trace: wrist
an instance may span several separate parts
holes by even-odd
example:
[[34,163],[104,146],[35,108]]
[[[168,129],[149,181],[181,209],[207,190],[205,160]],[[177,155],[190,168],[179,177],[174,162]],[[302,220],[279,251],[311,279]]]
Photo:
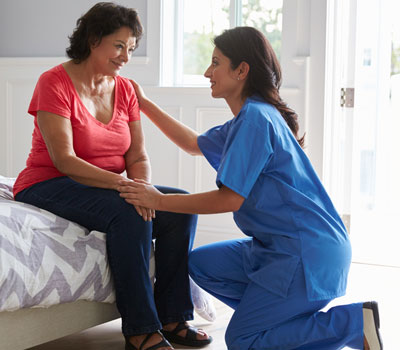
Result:
[[119,186],[120,186],[119,182],[123,180],[128,180],[127,178],[121,175],[116,174],[116,175],[112,181],[111,185],[111,189],[118,191]]
[[160,211],[166,211],[166,209],[164,207],[165,203],[165,199],[166,195],[162,193],[159,193],[159,195],[156,202],[156,209]]

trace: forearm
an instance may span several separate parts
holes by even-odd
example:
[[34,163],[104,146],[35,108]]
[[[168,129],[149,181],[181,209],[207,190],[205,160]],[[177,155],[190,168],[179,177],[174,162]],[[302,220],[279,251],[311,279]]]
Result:
[[149,183],[151,182],[151,168],[149,159],[146,157],[141,159],[140,159],[135,162],[126,169],[128,178],[133,180],[134,179],[140,179],[145,181]]
[[239,210],[241,205],[243,202],[243,198],[238,195],[234,197],[226,195],[225,189],[220,189],[207,192],[192,194],[165,194],[160,197],[159,204],[157,210],[191,214],[212,214],[230,212]]
[[55,165],[58,170],[62,173],[74,180],[85,185],[90,186],[109,189],[117,189],[119,181],[125,179],[122,175],[118,174],[102,169],[87,162],[82,159],[75,156],[69,156],[61,159]]
[[239,210],[245,199],[244,197],[224,185],[217,190],[194,194],[164,194],[152,185],[136,181],[127,180],[120,181],[120,185],[117,189],[122,197],[130,204],[152,208],[156,210],[192,214],[212,214],[229,212],[233,212]]
[[197,144],[198,133],[189,127],[174,118],[164,111],[157,105],[150,100],[146,99],[143,99],[140,105],[141,109],[156,126],[173,142],[179,147],[191,155],[202,155],[202,154]]

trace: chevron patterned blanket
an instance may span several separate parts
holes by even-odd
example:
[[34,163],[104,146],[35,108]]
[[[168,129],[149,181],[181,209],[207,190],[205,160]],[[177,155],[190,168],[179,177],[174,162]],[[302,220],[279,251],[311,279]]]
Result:
[[[12,189],[15,179],[0,176],[0,312],[32,307],[47,307],[57,304],[82,300],[95,301],[111,303],[115,301],[115,296],[110,272],[107,261],[105,242],[105,233],[94,231],[89,232],[84,227],[28,204],[13,201]],[[211,296],[190,280],[195,311],[203,318],[209,321],[214,321],[216,317],[216,310]],[[154,253],[152,249],[150,264],[150,278],[154,280],[155,265]]]
[[81,300],[108,302],[114,302],[115,298],[110,272],[107,262],[105,247],[105,234],[100,232],[90,232],[75,223],[63,219],[48,212],[27,204],[15,202],[12,196],[12,187],[15,179],[0,176],[0,311],[10,311],[22,308],[33,307],[46,307],[56,304]]

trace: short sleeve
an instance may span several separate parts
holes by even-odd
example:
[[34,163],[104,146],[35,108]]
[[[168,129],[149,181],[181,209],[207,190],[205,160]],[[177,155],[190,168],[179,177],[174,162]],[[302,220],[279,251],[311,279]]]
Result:
[[131,85],[131,90],[129,96],[129,108],[128,112],[129,116],[129,122],[136,121],[140,120],[140,110],[138,100],[135,91]]
[[199,136],[197,140],[198,145],[201,151],[207,160],[214,169],[218,171],[225,142],[226,139],[228,126],[229,122],[226,124],[214,127]]
[[262,127],[253,125],[248,119],[242,119],[233,124],[227,138],[221,160],[217,175],[217,187],[224,185],[245,198],[247,198],[255,183],[272,158],[273,152],[271,137],[273,135],[271,123],[264,123]]
[[28,113],[36,117],[38,111],[44,111],[56,114],[66,118],[70,119],[71,115],[71,104],[70,91],[61,77],[54,71],[49,71],[42,74],[37,82],[29,108]]

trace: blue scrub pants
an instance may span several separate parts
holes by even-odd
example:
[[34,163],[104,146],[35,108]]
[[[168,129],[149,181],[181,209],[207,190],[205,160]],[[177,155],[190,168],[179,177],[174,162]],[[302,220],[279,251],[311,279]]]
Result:
[[[161,329],[163,324],[193,319],[193,307],[190,290],[188,270],[188,257],[194,238],[198,216],[157,211],[155,220],[146,223],[137,213],[134,207],[119,196],[119,192],[112,190],[86,186],[76,182],[67,177],[58,177],[34,185],[16,194],[16,200],[34,205],[81,225],[90,230],[106,232],[106,243],[108,260],[113,278],[116,295],[116,304],[122,318],[122,331],[125,336],[130,336],[148,333]],[[149,263],[151,246],[153,237],[155,241],[156,282],[153,296],[152,284],[149,277]],[[164,187],[157,187],[162,193],[184,193],[180,190]]]
[[354,349],[363,349],[363,326],[362,303],[333,307],[327,312],[320,312],[331,300],[313,301],[308,301],[302,264],[299,265],[286,298],[272,293],[249,279],[243,268],[242,250],[243,244],[247,239],[218,242],[198,248],[191,252],[189,259],[189,271],[191,276],[197,284],[214,296],[235,310],[226,331],[225,340],[229,350],[268,350],[287,350],[291,349],[304,350],[334,350],[341,349],[347,346]]

